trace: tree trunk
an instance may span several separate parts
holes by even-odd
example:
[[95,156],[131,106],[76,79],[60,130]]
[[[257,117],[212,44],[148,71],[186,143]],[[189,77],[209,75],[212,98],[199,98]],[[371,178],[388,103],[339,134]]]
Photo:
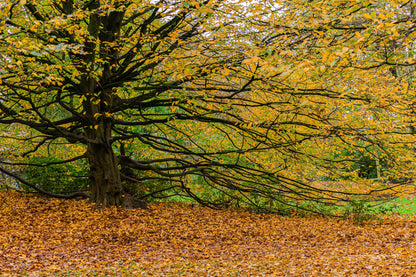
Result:
[[[119,206],[127,208],[141,207],[145,207],[144,202],[136,199],[124,190],[121,181],[120,172],[117,159],[114,153],[111,142],[113,122],[112,116],[110,111],[114,98],[114,93],[111,89],[103,90],[96,88],[101,88],[100,84],[107,84],[112,76],[111,66],[117,63],[118,51],[112,43],[118,38],[124,13],[117,11],[113,11],[106,17],[101,16],[96,13],[91,13],[88,29],[90,36],[102,41],[100,45],[97,45],[97,41],[87,38],[85,42],[85,50],[87,53],[83,56],[83,60],[79,66],[80,71],[85,73],[81,76],[80,89],[84,94],[83,105],[88,124],[85,129],[85,134],[90,141],[87,144],[87,156],[89,161],[90,169],[89,177],[91,182],[91,202],[95,203],[99,206],[107,207],[112,206]],[[91,75],[90,69],[96,62],[97,55],[101,58],[106,57],[97,66],[103,63],[103,72],[99,81]],[[100,1],[96,0],[91,0],[88,5],[89,10],[98,9],[100,6]]]
[[112,150],[100,144],[90,144],[88,147],[88,158],[90,166],[90,171],[89,176],[91,183],[91,200],[99,205],[102,205],[106,207],[115,205],[116,206],[125,206],[123,191],[120,178],[120,173],[118,169],[116,158]]
[[117,159],[111,147],[106,147],[105,145],[97,144],[89,144],[87,153],[90,166],[90,170],[89,177],[91,182],[91,186],[90,190],[91,194],[91,202],[97,203],[97,207],[104,207],[117,206],[127,208],[146,208],[146,203],[135,198],[124,190],[121,181]]

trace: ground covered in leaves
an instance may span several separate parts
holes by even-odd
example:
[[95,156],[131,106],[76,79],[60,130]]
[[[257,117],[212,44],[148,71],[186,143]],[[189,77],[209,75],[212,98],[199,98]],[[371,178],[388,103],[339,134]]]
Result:
[[152,204],[149,210],[95,209],[83,201],[46,199],[7,192],[0,192],[0,275],[59,276],[214,276],[414,276],[416,269],[416,219],[395,217],[372,221],[363,226],[355,225],[348,221],[315,217],[286,217],[237,211],[217,211],[202,207],[172,204]]

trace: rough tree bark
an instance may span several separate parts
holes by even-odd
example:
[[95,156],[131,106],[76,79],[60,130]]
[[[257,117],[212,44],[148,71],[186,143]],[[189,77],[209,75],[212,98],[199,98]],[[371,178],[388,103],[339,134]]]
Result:
[[103,144],[89,144],[87,154],[90,166],[90,170],[89,177],[91,181],[91,202],[97,203],[98,205],[109,206],[120,206],[130,208],[141,206],[139,202],[134,199],[131,195],[124,191],[121,181],[117,159],[111,147],[111,146]]
[[142,208],[146,207],[145,202],[136,199],[124,189],[121,181],[121,177],[118,160],[110,143],[112,120],[101,119],[96,129],[88,130],[92,142],[87,145],[87,156],[90,167],[89,177],[91,182],[90,193],[91,191],[90,201],[97,204],[97,206],[102,206],[106,207],[113,206],[119,206],[127,208],[134,208],[138,207]]

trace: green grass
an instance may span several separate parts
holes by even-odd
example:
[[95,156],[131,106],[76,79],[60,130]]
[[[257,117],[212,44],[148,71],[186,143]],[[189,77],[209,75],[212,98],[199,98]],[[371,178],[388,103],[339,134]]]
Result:
[[[416,196],[406,196],[408,197],[397,198],[390,200],[374,202],[369,202],[357,200],[351,202],[348,206],[341,207],[318,205],[315,203],[311,203],[310,206],[306,203],[304,208],[315,210],[319,213],[326,214],[342,214],[346,212],[349,213],[359,213],[376,216],[381,215],[391,215],[412,216],[416,216]],[[161,201],[166,202],[192,204],[198,204],[197,201],[187,197],[174,196]],[[278,209],[279,205],[283,204],[279,204],[273,207]],[[265,206],[260,203],[259,206]],[[308,215],[307,211],[303,211]]]
[[391,201],[385,203],[377,207],[377,210],[381,213],[383,213],[383,211],[387,211],[384,213],[391,213],[401,215],[411,216],[416,215],[416,197],[413,197],[409,198],[397,198]]
[[397,198],[390,200],[374,202],[369,202],[357,200],[353,200],[347,205],[341,208],[341,213],[345,219],[348,218],[352,219],[354,223],[359,224],[365,224],[368,220],[375,219],[382,219],[379,217],[383,215],[402,216],[416,216],[416,197],[407,197]]

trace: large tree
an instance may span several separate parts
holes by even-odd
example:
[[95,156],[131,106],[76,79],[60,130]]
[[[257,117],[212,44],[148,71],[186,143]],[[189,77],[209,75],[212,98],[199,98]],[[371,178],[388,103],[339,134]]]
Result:
[[[397,96],[403,94],[402,80],[393,80],[388,74],[393,67],[409,66],[402,57],[393,51],[392,40],[410,40],[414,23],[413,15],[394,13],[408,8],[409,2],[398,5],[357,1],[338,1],[334,3],[306,4],[301,1],[260,3],[243,1],[78,1],[27,0],[3,2],[1,13],[0,123],[8,129],[2,139],[22,139],[20,156],[26,156],[56,144],[68,152],[62,162],[85,158],[89,163],[90,197],[93,202],[106,206],[115,205],[130,207],[138,203],[123,186],[122,178],[139,184],[157,180],[165,185],[150,192],[153,196],[164,192],[191,197],[206,205],[216,206],[233,199],[255,204],[259,197],[296,206],[297,200],[311,200],[326,203],[349,199],[352,192],[323,188],[311,182],[318,174],[345,173],[346,163],[353,161],[354,156],[338,155],[345,150],[373,147],[385,149],[382,143],[400,128],[401,120],[390,120],[382,132],[379,122],[385,122],[389,112],[397,114],[400,109],[392,106]],[[227,197],[205,198],[197,189],[208,187]],[[51,194],[67,198],[86,194],[75,193],[70,195]],[[19,176],[18,180],[46,194]],[[378,13],[384,14],[382,19],[376,19]],[[2,172],[15,175],[1,167]],[[387,6],[391,13],[384,12]]]

